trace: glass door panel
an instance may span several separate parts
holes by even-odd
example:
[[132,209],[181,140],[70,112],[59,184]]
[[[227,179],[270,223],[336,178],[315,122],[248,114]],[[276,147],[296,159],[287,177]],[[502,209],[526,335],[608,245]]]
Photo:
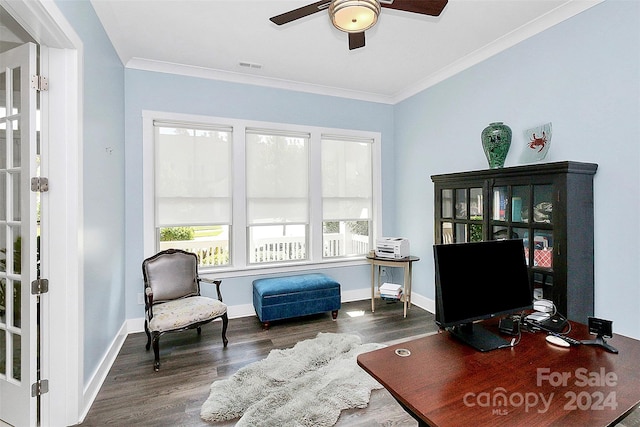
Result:
[[442,236],[442,243],[445,244],[450,244],[454,242],[453,239],[453,224],[450,222],[443,222],[442,224],[442,228],[441,232]]
[[36,194],[30,191],[30,177],[36,176],[36,91],[30,88],[31,76],[35,75],[36,48],[34,44],[28,43],[0,54],[1,83],[0,88],[0,267],[0,400],[0,420],[11,425],[36,425],[36,399],[32,397],[31,388],[37,377],[37,327],[36,298],[31,295],[29,284],[36,280]]
[[470,234],[469,238],[470,237],[469,241],[472,242],[478,242],[483,240],[483,228],[482,224],[470,224],[469,227]]
[[469,202],[470,212],[470,219],[475,220],[483,220],[483,188],[470,188],[470,198]]
[[508,187],[493,187],[492,212],[491,219],[498,221],[506,221],[506,205],[508,197]]
[[514,222],[528,222],[529,220],[528,216],[530,200],[529,190],[529,186],[512,186],[511,213],[511,220]]
[[466,219],[468,211],[467,206],[467,193],[466,189],[456,189],[455,193],[456,195],[456,216],[455,214],[456,219]]
[[553,268],[553,236],[551,231],[545,230],[534,230],[533,234],[534,238],[533,244],[534,248],[534,266],[544,268]]
[[441,193],[442,202],[442,206],[441,213],[442,218],[453,218],[453,190],[449,189],[443,189]]
[[467,238],[467,224],[457,223],[456,225],[455,242],[458,243],[464,243],[468,241]]
[[542,223],[552,223],[553,200],[552,193],[553,185],[535,185],[533,188],[534,197],[533,204],[533,222]]
[[492,240],[503,240],[508,239],[508,228],[504,226],[494,226],[492,232]]
[[531,266],[529,243],[529,228],[513,228],[511,234],[511,239],[522,239],[523,241],[526,264]]

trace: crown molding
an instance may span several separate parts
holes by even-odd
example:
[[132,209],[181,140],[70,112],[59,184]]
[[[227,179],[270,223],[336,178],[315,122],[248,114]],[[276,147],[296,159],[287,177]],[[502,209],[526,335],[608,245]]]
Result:
[[253,75],[249,74],[154,60],[136,57],[131,59],[126,63],[125,68],[157,72],[260,86],[300,92],[394,105],[447,79],[493,56],[582,12],[604,1],[605,0],[571,0],[534,20],[518,28],[506,35],[458,60],[446,67],[432,74],[409,86],[404,90],[392,95],[357,91],[344,88],[331,87],[301,82]]
[[325,86],[287,80],[258,76],[242,73],[167,62],[135,57],[128,61],[125,68],[158,72],[222,81],[268,87],[301,92],[379,103],[390,104],[394,103],[392,97],[386,95]]
[[503,51],[560,23],[604,1],[605,0],[573,0],[558,7],[533,21],[529,22],[489,44],[477,50],[431,75],[426,77],[417,83],[398,93],[393,98],[392,104],[396,104],[449,78]]

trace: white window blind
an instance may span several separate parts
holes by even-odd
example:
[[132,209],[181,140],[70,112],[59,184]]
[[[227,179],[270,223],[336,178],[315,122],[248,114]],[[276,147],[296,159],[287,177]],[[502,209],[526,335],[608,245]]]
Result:
[[307,224],[309,219],[309,134],[249,128],[246,132],[246,187],[247,209],[247,225],[281,224],[292,223]]
[[154,125],[155,137],[155,180],[156,226],[167,227],[186,225],[217,224],[232,224],[232,173],[231,169],[232,131],[231,127],[220,127],[183,123],[159,122],[155,121]]
[[373,140],[327,136],[323,135],[321,151],[322,161],[322,185],[323,221],[352,220],[372,220],[372,148]]

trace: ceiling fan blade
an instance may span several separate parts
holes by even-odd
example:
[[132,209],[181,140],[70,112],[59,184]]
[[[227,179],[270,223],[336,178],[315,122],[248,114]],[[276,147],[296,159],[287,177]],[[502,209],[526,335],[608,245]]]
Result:
[[359,33],[348,33],[349,39],[349,50],[352,50],[360,48],[365,46],[365,34],[366,33],[363,32]]
[[388,3],[382,0],[381,5],[382,7],[433,16],[439,16],[448,2],[448,0],[393,0],[392,3]]
[[323,0],[290,11],[270,18],[271,21],[278,25],[282,25],[315,13],[328,8],[328,7],[331,2],[330,0]]

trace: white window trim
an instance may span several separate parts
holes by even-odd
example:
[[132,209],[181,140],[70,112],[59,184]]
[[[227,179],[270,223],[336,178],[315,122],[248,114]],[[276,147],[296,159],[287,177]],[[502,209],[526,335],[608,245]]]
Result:
[[[143,246],[145,258],[153,255],[156,251],[155,243],[154,192],[154,120],[173,121],[231,126],[233,130],[233,224],[231,234],[232,266],[201,270],[204,275],[211,273],[221,278],[265,274],[274,272],[295,271],[321,267],[326,268],[366,264],[365,256],[333,259],[322,259],[322,227],[312,227],[309,238],[310,259],[305,261],[256,265],[248,265],[246,258],[246,216],[236,212],[246,212],[245,183],[245,155],[244,136],[247,128],[281,129],[289,131],[310,133],[310,159],[319,159],[321,152],[321,136],[327,134],[358,138],[367,138],[373,140],[373,193],[374,197],[373,216],[373,239],[381,235],[382,213],[381,158],[381,134],[377,132],[297,125],[206,116],[143,110],[143,154],[142,176],[143,180]],[[322,222],[322,198],[313,196],[310,200],[310,224],[318,224]],[[310,161],[310,182],[321,182],[321,162]]]

